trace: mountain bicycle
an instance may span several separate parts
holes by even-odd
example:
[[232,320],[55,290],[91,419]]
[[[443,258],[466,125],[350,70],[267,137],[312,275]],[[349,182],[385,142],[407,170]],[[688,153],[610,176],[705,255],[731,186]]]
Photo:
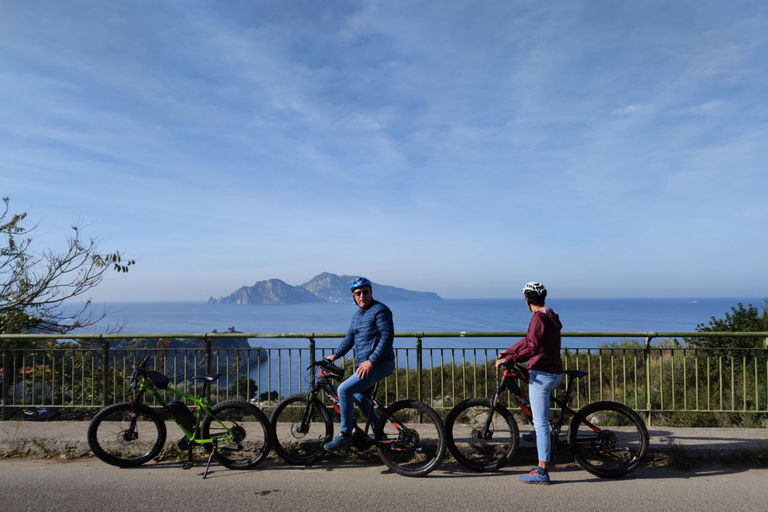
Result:
[[[385,407],[375,397],[378,388],[378,384],[369,392],[363,393],[370,401],[365,426],[360,429],[356,424],[353,436],[355,448],[363,450],[375,445],[379,456],[386,466],[400,475],[412,477],[425,476],[436,468],[443,459],[446,448],[443,422],[439,415],[425,403],[414,400],[402,400]],[[309,392],[290,396],[279,403],[270,417],[271,437],[276,453],[286,462],[299,465],[311,465],[326,453],[323,446],[333,438],[333,421],[328,410],[317,396],[323,390],[338,415],[340,413],[338,394],[332,380],[343,381],[345,370],[324,359],[315,362],[306,369],[311,370],[319,366],[318,379]],[[374,427],[374,406],[379,416]],[[373,429],[373,439],[369,435],[369,429]]]
[[[94,454],[105,463],[120,467],[131,467],[143,464],[156,457],[164,447],[166,438],[166,425],[160,413],[141,401],[146,392],[152,395],[162,407],[173,419],[185,436],[178,443],[179,449],[188,453],[188,459],[182,467],[189,470],[193,467],[192,449],[199,445],[209,454],[203,479],[207,476],[212,458],[230,469],[250,469],[264,460],[270,451],[269,421],[260,409],[249,403],[237,400],[225,401],[212,405],[206,400],[207,390],[222,374],[198,377],[204,384],[200,399],[169,386],[169,378],[161,373],[147,368],[148,357],[134,369],[128,380],[130,389],[135,392],[132,401],[111,405],[101,410],[93,419],[88,429],[88,443]],[[167,401],[158,390],[165,390],[197,405],[194,413],[183,401]]]
[[[572,393],[574,381],[587,375],[587,370],[566,370],[567,382],[564,398],[560,399],[553,394],[551,400],[560,407],[560,415],[550,421],[553,450],[568,448],[576,461],[584,470],[602,478],[620,478],[639,466],[647,452],[649,441],[648,431],[641,417],[630,408],[617,402],[605,401],[595,402],[575,411],[567,405]],[[500,383],[494,394],[486,398],[471,398],[458,403],[449,413],[446,419],[446,431],[448,448],[453,456],[463,465],[473,470],[487,472],[499,470],[511,460],[519,446],[519,430],[513,414],[500,403],[500,394],[508,390],[532,425],[532,415],[529,401],[518,384],[518,380],[528,382],[528,371],[515,364],[504,364]],[[567,413],[572,417],[567,433],[560,433]]]

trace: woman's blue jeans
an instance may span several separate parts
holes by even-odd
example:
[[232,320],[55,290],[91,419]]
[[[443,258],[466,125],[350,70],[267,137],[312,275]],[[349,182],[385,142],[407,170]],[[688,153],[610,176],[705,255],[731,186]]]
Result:
[[539,461],[549,462],[551,454],[551,442],[549,422],[550,408],[550,399],[551,395],[561,382],[564,374],[553,374],[537,370],[531,370],[529,377],[529,395],[536,439],[538,455]]
[[[340,431],[351,434],[355,426],[354,417],[354,408],[355,402],[367,416],[371,403],[364,395],[360,394],[373,388],[375,384],[393,372],[395,368],[395,360],[392,361],[380,362],[373,367],[365,379],[360,379],[356,373],[341,383],[337,389],[341,419]],[[375,427],[378,417],[374,409],[372,417],[372,426]]]

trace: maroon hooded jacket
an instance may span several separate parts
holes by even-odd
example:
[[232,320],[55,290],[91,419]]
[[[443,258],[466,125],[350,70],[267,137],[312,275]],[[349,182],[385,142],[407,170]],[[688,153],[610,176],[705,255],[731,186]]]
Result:
[[523,362],[528,361],[528,370],[538,370],[554,374],[562,373],[562,363],[560,354],[561,346],[561,333],[562,325],[557,314],[548,306],[535,311],[530,321],[526,337],[504,351],[500,355],[508,363]]

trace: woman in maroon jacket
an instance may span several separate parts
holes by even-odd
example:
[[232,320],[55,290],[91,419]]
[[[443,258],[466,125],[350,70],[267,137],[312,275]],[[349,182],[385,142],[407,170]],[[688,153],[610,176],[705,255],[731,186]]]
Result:
[[526,483],[549,484],[548,466],[551,453],[551,443],[549,425],[550,395],[562,380],[561,341],[561,333],[562,325],[557,314],[550,308],[545,306],[546,290],[542,283],[532,282],[525,285],[523,291],[527,307],[533,313],[526,337],[511,347],[500,353],[495,365],[497,367],[504,363],[527,362],[530,375],[529,382],[529,394],[539,461],[538,467],[532,470],[529,474],[520,476],[520,480]]

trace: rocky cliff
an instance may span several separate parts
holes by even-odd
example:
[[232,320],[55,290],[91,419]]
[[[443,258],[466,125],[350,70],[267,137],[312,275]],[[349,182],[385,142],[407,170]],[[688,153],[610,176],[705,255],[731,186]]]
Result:
[[264,281],[260,281],[251,286],[244,286],[227,296],[216,299],[211,297],[207,303],[240,304],[240,305],[259,304],[291,304],[313,302],[320,302],[323,300],[306,289],[302,287],[291,286],[279,279],[272,279]]
[[[323,272],[301,286],[324,300],[332,302],[349,302],[353,300],[350,292],[349,285],[357,276],[339,275]],[[442,300],[435,292],[419,292],[380,284],[373,282],[373,295],[378,300],[385,301],[397,301],[402,300],[406,301],[419,300]]]
[[[246,305],[251,304],[290,304],[314,302],[351,302],[352,298],[349,288],[349,283],[357,276],[339,275],[323,272],[300,286],[292,286],[278,279],[273,279],[258,282],[252,286],[244,286],[226,297],[214,298],[209,298],[208,303],[236,304]],[[442,300],[435,292],[421,292],[373,283],[374,297],[380,301]]]

